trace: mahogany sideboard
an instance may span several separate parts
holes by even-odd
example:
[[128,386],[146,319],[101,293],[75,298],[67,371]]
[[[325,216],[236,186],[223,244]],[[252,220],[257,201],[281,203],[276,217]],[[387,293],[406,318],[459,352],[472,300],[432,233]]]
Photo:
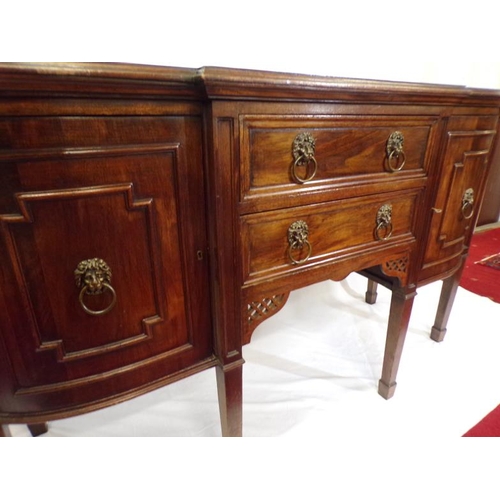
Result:
[[223,436],[242,434],[242,348],[258,324],[281,309],[292,290],[326,279],[340,280],[355,271],[368,277],[367,302],[375,302],[377,283],[393,290],[379,393],[386,399],[394,395],[397,371],[417,286],[441,279],[444,283],[431,339],[442,340],[482,198],[498,128],[500,92],[452,86],[367,81],[218,68],[187,69],[118,64],[0,64],[0,420],[0,424],[27,423],[34,434],[44,432],[47,422],[114,404],[215,366]]

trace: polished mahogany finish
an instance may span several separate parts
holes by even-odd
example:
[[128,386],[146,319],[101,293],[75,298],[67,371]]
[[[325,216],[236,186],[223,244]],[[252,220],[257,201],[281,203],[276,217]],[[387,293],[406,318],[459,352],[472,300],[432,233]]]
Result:
[[[216,364],[211,323],[203,143],[204,112],[195,83],[185,83],[185,72],[170,71],[162,97],[149,98],[149,86],[140,80],[135,88],[122,74],[113,86],[115,75],[101,81],[101,67],[92,67],[92,76],[66,76],[62,71],[48,77],[45,90],[43,68],[33,76],[28,68],[16,73],[8,66],[1,78],[3,87],[13,80],[4,93],[0,123],[0,224],[2,265],[0,283],[2,318],[1,408],[2,419],[32,423],[105,406]],[[102,260],[110,269],[109,283],[97,294],[74,275],[81,263],[94,259]],[[101,271],[93,270],[82,277],[89,284]],[[34,90],[25,91],[18,79],[32,83]],[[116,97],[125,90],[134,97]]]
[[119,402],[215,365],[223,435],[233,436],[242,434],[242,345],[250,341],[255,326],[282,308],[291,290],[327,279],[341,280],[354,271],[369,278],[368,302],[376,301],[376,282],[392,289],[392,300],[379,393],[387,399],[395,393],[397,371],[417,286],[442,278],[445,284],[431,338],[442,341],[467,248],[478,215],[498,128],[500,93],[456,87],[353,80],[214,68],[196,70],[113,64],[5,64],[0,66],[0,401],[0,423],[29,423],[34,434],[42,433],[48,420],[79,414]]

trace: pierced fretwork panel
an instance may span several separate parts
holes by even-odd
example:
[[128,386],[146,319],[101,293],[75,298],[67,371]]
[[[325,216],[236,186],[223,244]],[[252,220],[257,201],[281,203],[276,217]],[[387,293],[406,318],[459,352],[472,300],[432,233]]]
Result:
[[400,258],[385,262],[382,266],[382,270],[387,276],[391,276],[399,278],[403,285],[405,284],[408,271],[409,256],[407,255]]
[[247,306],[247,323],[243,337],[243,342],[244,344],[248,343],[255,328],[264,320],[275,314],[277,312],[284,306],[289,296],[289,293],[283,293],[264,298],[259,301],[251,301]]

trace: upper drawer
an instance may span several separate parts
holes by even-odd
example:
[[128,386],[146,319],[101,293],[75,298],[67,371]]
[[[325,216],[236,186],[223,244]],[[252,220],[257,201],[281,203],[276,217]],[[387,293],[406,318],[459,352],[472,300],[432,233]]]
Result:
[[16,151],[25,150],[34,150],[38,148],[61,148],[65,150],[73,147],[88,148],[94,148],[100,145],[138,144],[145,143],[162,142],[166,133],[175,137],[181,143],[185,138],[186,131],[185,127],[187,122],[191,123],[199,121],[199,117],[185,116],[143,116],[125,115],[123,110],[119,116],[83,116],[79,114],[64,116],[34,116],[8,117],[0,116],[0,153],[5,154]]
[[266,197],[302,190],[309,193],[340,185],[347,187],[355,182],[358,189],[361,184],[372,184],[376,182],[391,182],[409,177],[424,176],[427,170],[426,153],[432,130],[437,117],[407,117],[393,116],[347,117],[343,116],[321,117],[294,117],[245,115],[241,122],[241,201],[248,201],[253,198]]

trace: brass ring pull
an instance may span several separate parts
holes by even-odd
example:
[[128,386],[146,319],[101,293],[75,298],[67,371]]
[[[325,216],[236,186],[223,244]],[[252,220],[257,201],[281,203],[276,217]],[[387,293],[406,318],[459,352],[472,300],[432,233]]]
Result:
[[[380,222],[377,226],[375,230],[375,236],[377,240],[382,241],[388,240],[391,236],[393,231],[393,227],[392,223],[386,224],[384,222]],[[383,228],[385,231],[382,237],[380,233]]]
[[374,235],[375,239],[379,241],[383,241],[387,240],[391,237],[393,232],[392,215],[392,205],[386,204],[378,209],[376,220],[376,226],[374,231]]
[[103,287],[109,290],[112,294],[112,300],[110,304],[106,308],[102,310],[92,310],[86,306],[83,300],[84,294],[88,293],[89,288],[86,284],[81,290],[79,296],[79,301],[82,307],[87,314],[94,315],[103,315],[109,312],[114,306],[116,302],[116,293],[112,286],[107,283],[103,283]]
[[[292,153],[294,161],[291,168],[291,175],[294,181],[301,184],[311,181],[316,176],[318,165],[315,156],[315,140],[310,133],[301,133],[296,136],[292,145]],[[306,166],[306,173],[305,177],[300,177],[297,173],[297,166]],[[311,165],[312,163],[312,172],[308,173]]]
[[466,220],[470,219],[474,213],[474,192],[473,188],[468,188],[465,192],[462,201],[461,212],[463,216]]
[[[302,219],[291,224],[288,230],[288,240],[289,244],[287,252],[289,258],[293,264],[303,264],[309,259],[312,253],[312,244],[308,241],[309,229],[307,223]],[[307,255],[301,259],[295,259],[292,254],[292,251],[297,250],[302,250],[306,245],[307,249]]]
[[[388,157],[388,162],[387,160],[388,167],[391,172],[396,172],[402,170],[405,164],[406,158],[404,151],[399,152],[399,154],[396,150],[392,150]],[[396,166],[393,166],[393,162],[395,158],[396,162]],[[399,162],[400,156],[402,159],[400,163]]]
[[[298,183],[302,184],[311,181],[315,177],[317,170],[317,162],[313,155],[310,159],[304,159],[304,157],[300,157],[296,159],[292,167],[291,173],[294,180]],[[312,173],[304,178],[297,175],[296,168],[299,165],[306,165],[307,170],[309,170],[309,166],[312,161],[313,165]]]
[[389,137],[386,147],[387,163],[388,169],[392,172],[396,172],[402,170],[405,164],[406,160],[406,156],[403,149],[404,143],[404,135],[398,131],[394,131]]
[[[74,272],[77,287],[81,288],[79,296],[79,302],[85,312],[90,315],[103,315],[107,313],[113,308],[116,303],[117,298],[115,290],[110,284],[112,275],[111,270],[107,263],[103,259],[97,258],[84,260],[80,262]],[[112,296],[111,302],[105,309],[99,310],[90,309],[84,302],[84,295],[99,295],[106,291],[111,292]]]
[[468,202],[464,202],[461,208],[461,210],[462,214],[464,218],[464,219],[468,220],[469,219],[473,216],[474,210],[473,204]]
[[292,250],[296,249],[300,249],[304,248],[297,245],[291,246],[288,247],[288,256],[294,265],[295,264],[302,264],[306,262],[310,257],[312,253],[312,246],[309,241],[306,240],[304,243],[307,247],[307,256],[302,259],[296,260],[292,255]]

